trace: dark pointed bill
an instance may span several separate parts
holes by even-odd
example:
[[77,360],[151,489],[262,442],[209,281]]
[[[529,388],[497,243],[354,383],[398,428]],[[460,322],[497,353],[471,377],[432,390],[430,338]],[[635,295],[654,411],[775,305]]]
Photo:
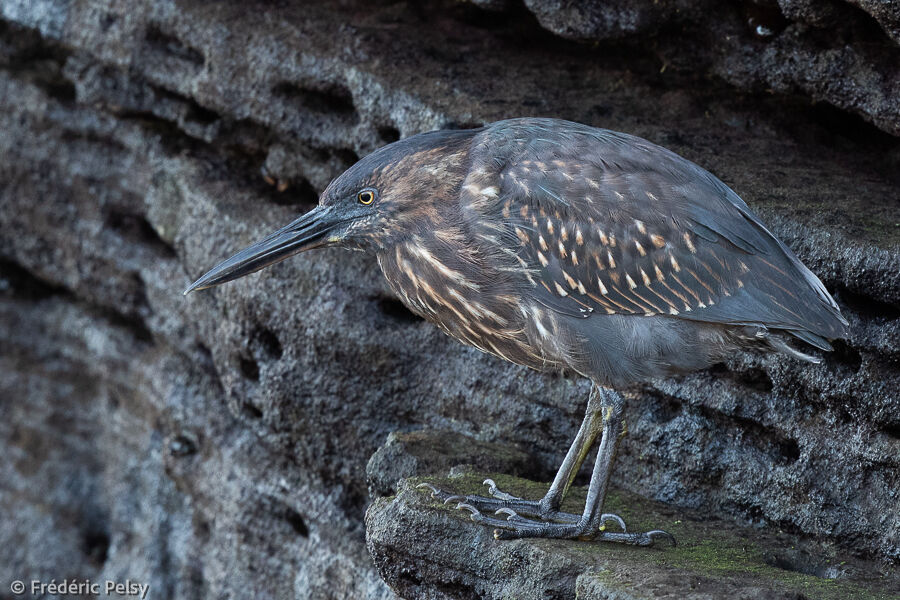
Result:
[[240,278],[302,251],[320,246],[327,242],[328,235],[341,221],[334,218],[333,211],[328,207],[318,206],[286,226],[221,262],[192,284],[184,292],[185,296],[192,291],[205,289]]

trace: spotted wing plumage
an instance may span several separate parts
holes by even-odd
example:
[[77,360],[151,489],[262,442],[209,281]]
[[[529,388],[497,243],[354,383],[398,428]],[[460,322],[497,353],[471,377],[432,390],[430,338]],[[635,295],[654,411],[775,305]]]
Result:
[[784,330],[822,349],[830,348],[826,339],[842,337],[847,323],[821,282],[766,228],[739,197],[722,182],[693,163],[637,137],[573,124],[564,143],[540,135],[541,120],[534,120],[528,125],[509,125],[505,160],[499,171],[495,210],[501,210],[508,235],[517,241],[516,257],[540,302],[557,311],[586,318],[596,314],[665,315],[683,319],[737,325],[752,325]]

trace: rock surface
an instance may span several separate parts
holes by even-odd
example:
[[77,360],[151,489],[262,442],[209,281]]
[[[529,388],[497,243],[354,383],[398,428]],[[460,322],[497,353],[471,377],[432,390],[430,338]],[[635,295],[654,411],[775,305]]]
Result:
[[645,35],[654,34],[651,42],[662,69],[672,66],[703,69],[744,90],[805,94],[815,100],[858,113],[888,132],[900,135],[900,14],[900,3],[895,1],[813,2],[806,0],[757,0],[741,3],[677,0],[622,0],[615,2],[562,2],[558,0],[525,0],[525,4],[545,28],[563,37],[586,41],[604,41],[639,36],[635,44],[645,44]]
[[[398,478],[449,465],[402,442],[404,462],[369,460],[391,432],[438,429],[511,445],[509,471],[547,481],[577,429],[587,392],[586,383],[536,374],[461,347],[403,309],[387,291],[373,258],[334,251],[306,254],[225,287],[183,299],[180,290],[217,260],[306,210],[330,178],[379,145],[426,129],[475,125],[509,116],[552,115],[639,134],[695,160],[727,181],[828,285],[852,324],[852,336],[816,367],[777,357],[743,356],[703,373],[654,385],[628,404],[629,429],[614,482],[627,492],[735,522],[799,533],[858,557],[891,562],[900,558],[900,226],[897,220],[900,161],[894,3],[783,4],[785,25],[773,39],[756,40],[737,16],[711,21],[665,1],[636,28],[621,34],[567,33],[551,23],[572,23],[571,3],[479,3],[331,3],[69,0],[11,1],[0,4],[0,400],[5,416],[0,426],[0,579],[132,578],[150,583],[153,597],[392,598],[364,546],[367,493],[389,493]],[[875,35],[859,10],[870,10],[888,42]],[[698,30],[723,40],[717,45],[687,39]],[[590,46],[560,38],[555,33],[597,42]],[[495,470],[472,454],[464,462]]]
[[[631,531],[664,528],[679,540],[676,548],[663,541],[648,549],[582,541],[532,540],[497,541],[490,529],[470,522],[469,513],[430,499],[430,492],[416,487],[424,481],[458,494],[485,494],[485,487],[478,484],[487,476],[493,477],[502,490],[524,497],[540,497],[548,486],[497,474],[462,472],[448,478],[427,477],[404,480],[396,497],[377,499],[367,511],[367,544],[384,579],[404,598],[493,599],[538,600],[548,598],[575,598],[579,600],[650,600],[668,598],[692,600],[733,597],[745,600],[784,600],[800,598],[870,600],[896,598],[900,593],[900,576],[846,559],[830,549],[809,546],[795,536],[758,529],[741,529],[729,523],[653,503],[627,492],[611,491],[604,508],[622,516]],[[587,489],[573,489],[564,510],[580,511]]]
[[[415,432],[390,434],[385,444],[372,455],[366,467],[370,498],[396,494],[396,483],[413,475],[432,473],[445,473],[454,467],[465,466],[475,470],[490,472],[500,472],[515,475],[540,473],[529,454],[516,447],[505,447],[499,444],[480,441],[469,436],[443,431],[420,430]],[[553,474],[546,474],[549,479]]]

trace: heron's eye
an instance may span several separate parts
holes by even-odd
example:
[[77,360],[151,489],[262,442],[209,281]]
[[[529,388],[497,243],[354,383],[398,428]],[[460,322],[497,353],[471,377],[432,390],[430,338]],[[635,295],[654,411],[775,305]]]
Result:
[[371,190],[363,190],[358,193],[357,198],[360,203],[364,205],[369,205],[373,203],[375,199],[375,193]]

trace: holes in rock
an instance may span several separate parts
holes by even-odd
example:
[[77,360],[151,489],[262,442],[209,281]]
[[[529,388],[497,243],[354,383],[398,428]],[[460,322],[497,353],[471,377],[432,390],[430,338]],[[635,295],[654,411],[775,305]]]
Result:
[[[94,313],[107,320],[111,325],[119,327],[128,331],[132,334],[137,341],[142,342],[149,343],[153,341],[153,335],[146,323],[141,317],[136,314],[124,314],[108,306],[96,306],[92,308]],[[146,297],[141,300],[135,301],[135,304],[146,305]],[[138,277],[141,287],[143,287],[143,283]],[[143,295],[143,288],[139,293]]]
[[362,485],[357,482],[349,483],[345,482],[343,491],[339,498],[338,503],[339,507],[347,514],[358,514],[364,510],[368,503],[368,492],[364,485]]
[[359,116],[355,108],[350,90],[344,86],[336,84],[324,89],[315,89],[301,86],[292,82],[282,82],[273,87],[273,93],[296,104],[306,111],[332,117],[347,124],[356,124],[359,120]]
[[168,258],[174,257],[176,253],[172,246],[162,239],[156,231],[143,216],[113,210],[106,213],[105,225],[110,228],[120,233],[123,237],[151,248],[160,254]]
[[196,152],[203,149],[203,143],[189,135],[173,120],[161,117],[142,107],[127,107],[116,112],[116,116],[120,119],[134,122],[147,132],[158,135],[165,150],[171,155],[176,155],[185,151]]
[[260,327],[250,332],[250,348],[245,348],[235,356],[236,364],[242,376],[249,381],[256,382],[260,381],[260,365],[256,358],[261,355],[266,359],[279,360],[283,354],[283,348],[276,335],[270,330],[264,327]]
[[452,130],[456,130],[477,129],[483,127],[483,123],[469,122],[448,121],[443,124],[440,129]]
[[[521,8],[506,0],[480,0],[476,3],[454,3],[446,9],[448,14],[454,19],[471,26],[483,29],[495,29],[504,25],[519,11],[527,12],[523,2]],[[424,20],[428,19],[427,15],[423,14],[418,18]]]
[[780,569],[826,579],[838,579],[844,576],[843,570],[839,567],[820,563],[818,558],[805,551],[797,549],[788,549],[778,553],[765,554],[764,561],[770,566]]
[[210,537],[211,528],[210,523],[197,517],[196,513],[192,521],[194,534],[201,540],[206,540]]
[[257,362],[254,358],[243,355],[238,355],[238,366],[241,373],[245,378],[254,381],[259,381],[260,373],[259,366]]
[[244,402],[241,407],[241,414],[251,419],[258,419],[262,418],[263,414],[262,410],[256,406],[249,402]]
[[49,43],[35,30],[3,21],[0,25],[0,39],[16,41],[8,47],[10,54],[8,61],[4,61],[3,68],[39,87],[52,98],[65,103],[73,102],[76,98],[75,85],[66,79],[62,68],[71,53],[59,45]]
[[115,23],[118,19],[118,15],[111,13],[106,13],[101,15],[99,21],[100,27],[102,32],[107,32]]
[[848,345],[845,340],[836,340],[832,343],[833,351],[827,354],[825,359],[827,363],[844,367],[855,373],[859,372],[862,362],[862,357],[860,352]]
[[896,306],[892,304],[880,301],[865,295],[853,292],[844,288],[836,289],[836,294],[843,304],[847,305],[854,312],[876,318],[880,318],[886,320],[900,319],[900,307]]
[[291,528],[295,534],[305,538],[309,536],[309,529],[302,515],[296,510],[280,499],[275,497],[266,495],[260,498],[259,505],[260,512],[285,521]]
[[277,336],[269,329],[261,326],[255,333],[254,337],[259,344],[265,354],[270,358],[276,360],[280,359],[283,354],[283,348]]
[[776,3],[766,4],[751,2],[747,2],[744,7],[746,22],[752,34],[758,38],[763,39],[768,39],[773,37],[782,31],[787,26],[787,21]]
[[317,147],[313,147],[308,149],[311,157],[315,162],[324,163],[328,162],[332,154],[332,153],[325,149]]
[[835,403],[836,409],[834,415],[841,426],[857,426],[860,420],[856,410],[854,410],[853,414],[845,407],[853,407],[856,399],[843,395],[839,395],[831,400]]
[[359,156],[354,150],[347,148],[340,148],[333,151],[334,156],[340,160],[347,168],[359,161]]
[[[0,294],[33,301],[37,301],[55,296],[64,296],[72,299],[72,294],[68,289],[42,280],[16,263],[11,261],[0,259]],[[125,314],[110,306],[83,303],[88,311],[112,325],[130,332],[138,342],[152,342],[153,335],[143,318],[134,312]],[[125,280],[123,287],[129,292],[129,304],[133,307],[146,307],[147,303],[143,281],[135,273],[132,281]]]
[[149,48],[151,49],[188,62],[196,66],[203,66],[205,59],[202,53],[195,49],[185,44],[175,36],[166,33],[161,30],[158,25],[151,25],[147,30],[145,34],[145,40]]
[[305,538],[309,536],[309,529],[301,515],[295,510],[289,507],[286,507],[284,518],[297,534]]
[[841,109],[825,101],[819,101],[810,108],[810,115],[812,119],[821,129],[818,136],[820,142],[834,144],[837,138],[842,138],[871,150],[876,148],[885,151],[900,147],[900,140],[867,121],[861,116]]
[[732,373],[735,381],[747,387],[762,393],[770,393],[774,386],[772,381],[767,372],[762,369],[757,367],[753,367],[744,371]]
[[[477,597],[481,594],[472,586],[460,582],[444,581],[433,581],[428,583],[433,586],[440,592],[442,597],[451,598],[468,598]],[[556,593],[552,590],[545,590],[542,597],[548,600],[561,600],[570,597],[562,593]],[[417,585],[421,584],[420,580]]]
[[800,449],[798,443],[792,439],[787,439],[780,441],[777,445],[780,456],[779,462],[786,464],[794,462],[800,458]]
[[708,372],[721,379],[731,380],[736,384],[759,393],[769,393],[773,390],[774,385],[770,377],[766,371],[758,367],[752,367],[743,371],[731,371],[725,363],[717,363],[709,368]]
[[745,444],[755,447],[761,454],[765,455],[772,464],[782,466],[793,463],[800,458],[801,454],[798,442],[781,431],[750,418],[732,414],[727,414],[706,406],[698,406],[698,410],[701,415],[709,419],[716,424],[717,429],[734,431],[734,435],[739,435]]
[[253,173],[251,177],[256,178],[264,164],[274,139],[273,133],[265,126],[254,122],[246,118],[235,120],[219,115],[222,119],[219,129],[215,149],[224,148],[226,161],[239,163]]
[[423,581],[410,569],[401,569],[397,578],[401,581],[408,582],[413,587],[418,587],[422,585]]
[[65,295],[69,293],[65,288],[43,281],[27,270],[16,263],[8,260],[0,259],[0,294],[9,295],[23,299],[35,301],[58,295]]
[[725,363],[719,362],[721,363],[716,363],[709,367],[708,370],[710,373],[719,374],[725,374],[729,373],[728,367]]
[[47,95],[63,103],[70,103],[76,100],[77,93],[74,84],[66,80],[58,79],[59,80],[43,81],[41,86]]
[[400,131],[396,127],[390,126],[383,126],[377,128],[377,132],[380,138],[386,143],[392,143],[398,141],[400,138]]
[[100,568],[107,560],[110,543],[110,539],[109,534],[100,530],[90,529],[84,532],[84,536],[82,540],[82,549],[84,554],[88,559],[90,563]]
[[886,435],[896,440],[900,440],[900,422],[896,422],[882,425],[879,430]]
[[191,455],[197,452],[197,443],[193,436],[185,434],[175,436],[172,440],[170,440],[168,448],[171,455],[177,457],[183,457]]
[[405,324],[411,324],[421,322],[422,318],[412,312],[397,299],[385,296],[380,296],[373,299],[379,311],[389,318],[397,322]]
[[205,366],[210,366],[214,365],[212,353],[208,346],[200,342],[195,343],[195,347],[199,355],[199,362],[202,362]]
[[267,196],[272,203],[282,206],[289,206],[296,207],[303,206],[312,207],[318,204],[318,194],[309,181],[304,178],[300,178],[287,184],[283,191],[278,191],[279,188],[269,186],[269,192]]
[[772,458],[774,463],[782,466],[789,465],[797,461],[801,457],[801,452],[797,441],[782,434],[776,431],[765,430],[760,427],[762,431],[759,435],[757,445],[762,451],[767,453]]
[[[220,120],[221,116],[216,112],[201,105],[192,98],[162,87],[153,85],[151,88],[155,97],[156,106],[150,108],[151,112],[158,118],[166,119],[171,118],[179,113],[183,115],[182,119],[185,124],[192,123],[204,127]],[[166,109],[167,104],[171,107]]]
[[650,416],[655,424],[664,424],[669,422],[676,418],[682,411],[682,403],[677,399],[667,394],[663,394],[650,388],[644,388],[643,393],[644,397],[650,399]]
[[219,114],[212,110],[206,108],[194,101],[189,101],[188,111],[185,117],[185,121],[190,121],[202,125],[209,125],[219,120]]
[[[895,45],[892,39],[874,16],[865,10],[861,6],[843,2],[833,4],[836,10],[835,21],[836,26],[828,29],[829,37],[843,28],[842,36],[850,39],[840,41],[847,43],[855,43],[867,48],[878,47],[885,49],[892,49]],[[831,39],[841,39],[835,37]]]

